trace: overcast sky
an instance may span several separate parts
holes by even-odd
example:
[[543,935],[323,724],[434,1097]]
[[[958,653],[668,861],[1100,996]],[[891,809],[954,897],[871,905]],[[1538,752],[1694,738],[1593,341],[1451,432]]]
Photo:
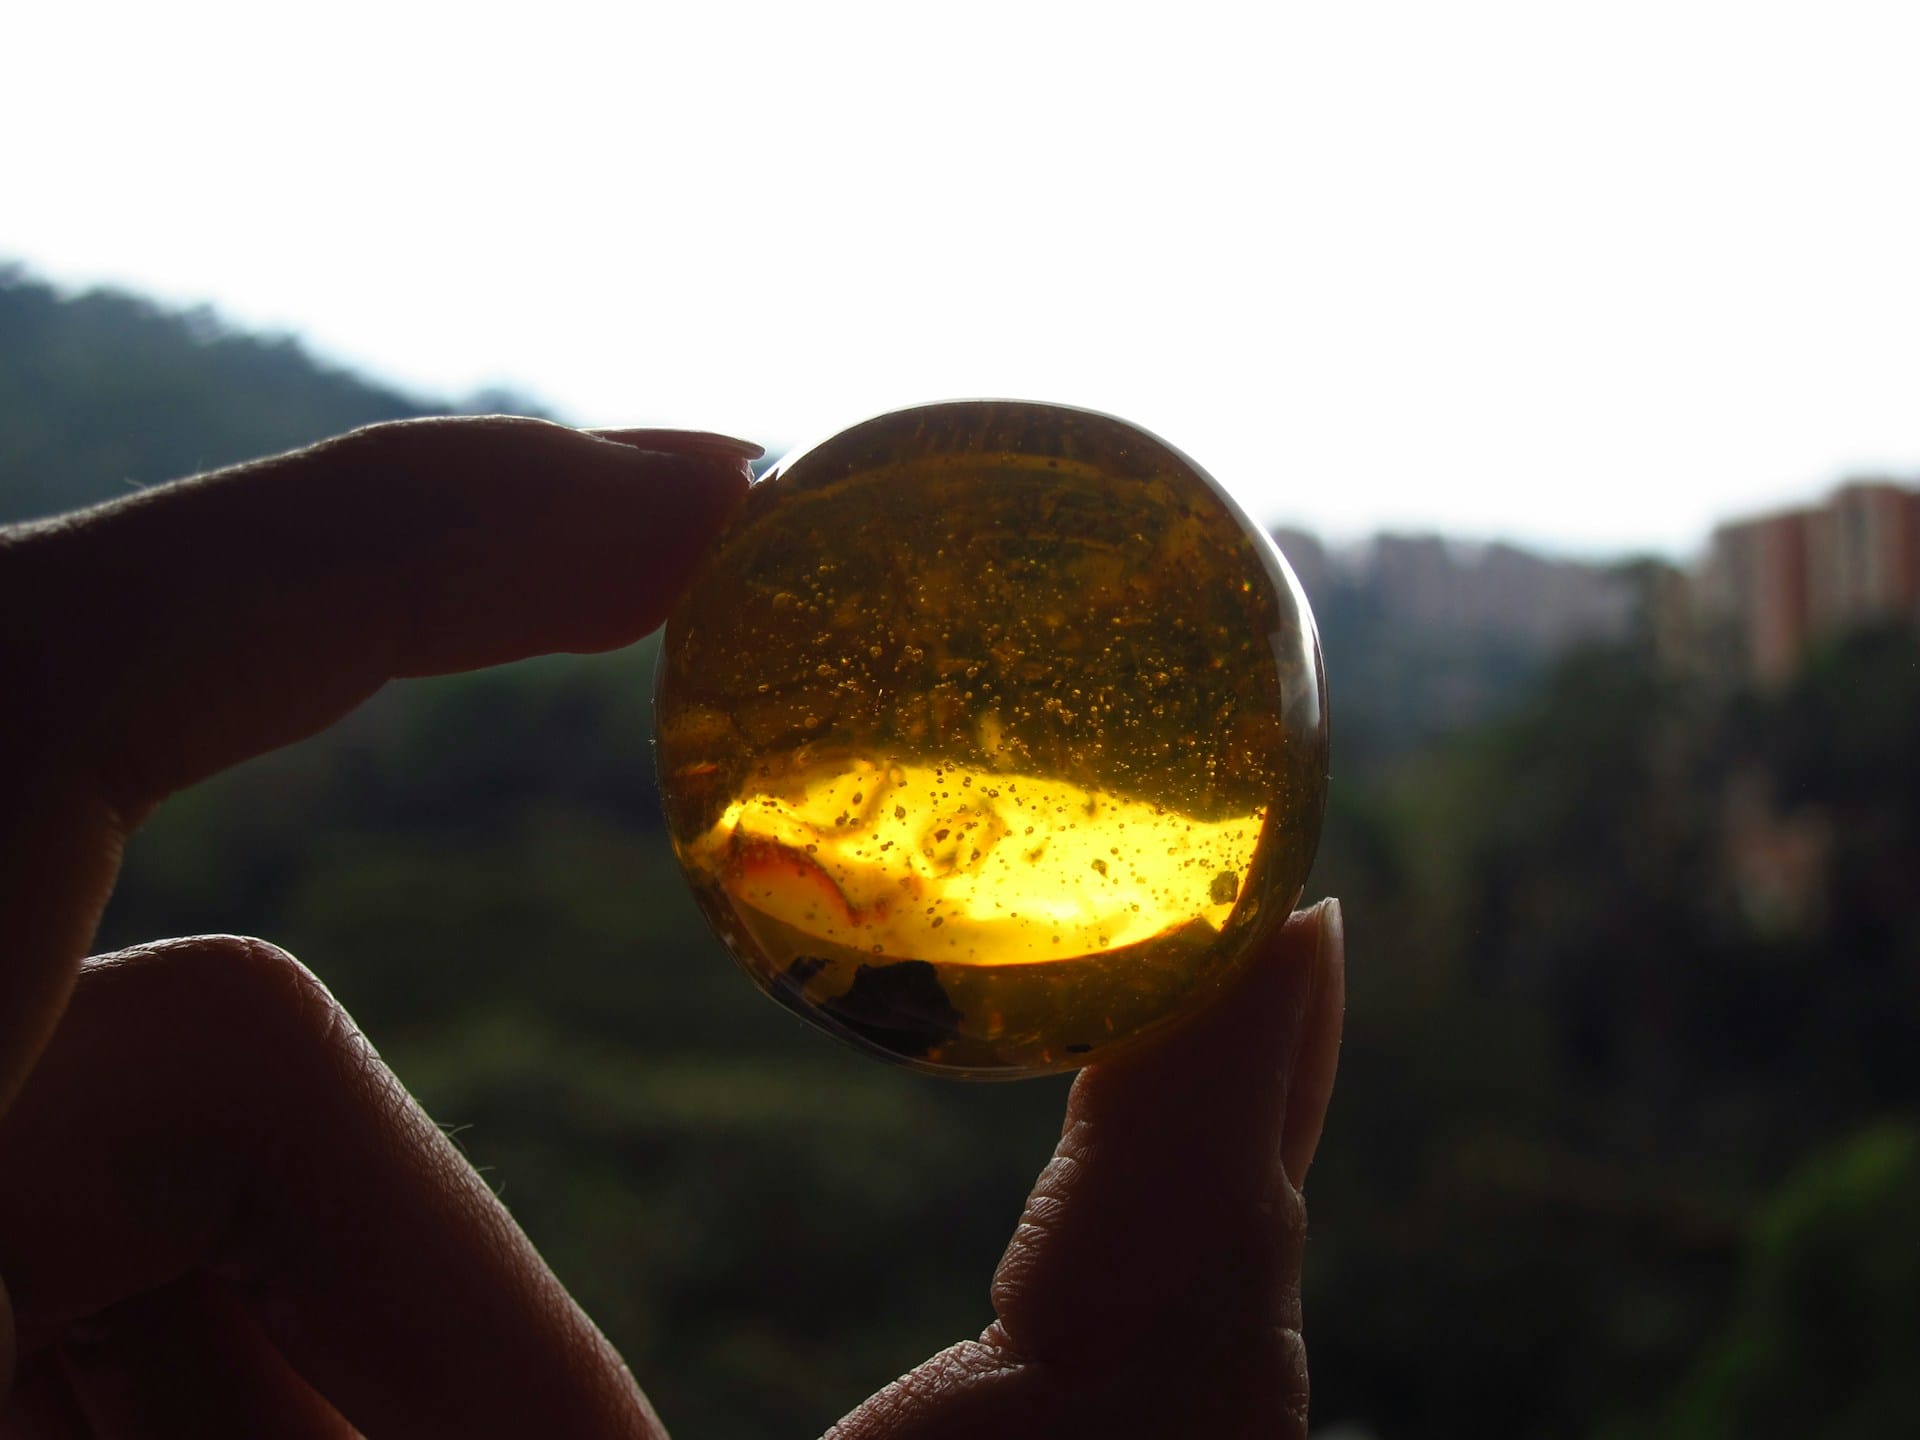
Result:
[[0,33],[0,252],[63,284],[110,281],[305,336],[323,355],[432,393],[509,383],[582,422],[718,427],[782,448],[900,403],[967,395],[1015,395],[1104,408],[1146,425],[1202,461],[1265,516],[1349,537],[1380,526],[1517,538],[1577,551],[1693,547],[1716,517],[1813,495],[1850,471],[1920,472],[1920,7],[1898,3],[1330,4],[674,4],[203,4],[69,4],[21,7]]

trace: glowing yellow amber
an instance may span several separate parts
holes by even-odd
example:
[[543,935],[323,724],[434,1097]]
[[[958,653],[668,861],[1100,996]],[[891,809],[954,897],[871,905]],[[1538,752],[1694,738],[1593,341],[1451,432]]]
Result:
[[983,1078],[1037,1074],[1078,1066],[1204,1005],[1232,979],[1253,934],[1296,904],[1317,843],[1326,786],[1326,717],[1319,647],[1305,599],[1273,544],[1192,461],[1134,426],[1091,412],[1017,402],[962,402],[901,411],[859,425],[788,459],[761,481],[667,622],[655,727],[666,812],[675,848],[705,914],[756,982],[786,1005],[860,1046],[927,1071]]

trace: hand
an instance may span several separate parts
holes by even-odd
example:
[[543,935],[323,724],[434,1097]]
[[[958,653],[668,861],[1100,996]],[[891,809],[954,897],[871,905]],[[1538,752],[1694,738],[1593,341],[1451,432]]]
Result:
[[[394,424],[59,520],[0,532],[0,776],[0,1264],[0,1376],[20,1362],[0,1435],[661,1435],[640,1389],[493,1198],[312,976],[269,944],[223,937],[167,942],[84,961],[128,835],[162,798],[220,769],[323,728],[394,677],[446,673],[547,651],[612,649],[653,629],[745,489],[751,446],[670,431],[584,434],[533,421],[473,420]],[[1300,1193],[1332,1084],[1343,988],[1338,909],[1324,907],[1271,934],[1237,994],[1148,1052],[1086,1071],[1074,1088],[1064,1132],[995,1279],[996,1324],[882,1391],[835,1429],[835,1437],[1305,1434],[1306,1380],[1298,1317]]]

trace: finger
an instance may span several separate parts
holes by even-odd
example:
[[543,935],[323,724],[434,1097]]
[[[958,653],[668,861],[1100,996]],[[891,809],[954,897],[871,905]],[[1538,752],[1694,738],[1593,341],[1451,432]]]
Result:
[[87,1337],[62,1344],[59,1357],[77,1404],[95,1434],[121,1440],[249,1440],[266,1435],[279,1440],[351,1440],[356,1431],[293,1371],[235,1299],[206,1274],[194,1274],[158,1291],[128,1300],[89,1324]]
[[56,1352],[50,1350],[21,1368],[10,1391],[0,1395],[0,1440],[95,1440],[94,1433],[77,1402]]
[[654,428],[594,428],[588,433],[642,450],[659,450],[673,453],[708,452],[736,459],[751,461],[761,458],[766,452],[761,445],[713,432],[666,430]]
[[1061,1144],[1038,1184],[995,1281],[996,1308],[1010,1340],[1026,1355],[1066,1359],[1113,1354],[1118,1347],[1205,1347],[1258,1329],[1297,1325],[1295,1285],[1304,1215],[1284,1162],[1291,1084],[1303,1037],[1329,1021],[1307,1015],[1314,996],[1333,997],[1323,973],[1338,963],[1340,932],[1326,922],[1337,901],[1295,918],[1269,942],[1233,995],[1146,1055],[1086,1069],[1072,1091]]
[[997,1321],[980,1340],[945,1352],[847,1417],[834,1440],[924,1440],[988,1433],[1010,1438],[1084,1432],[1113,1436],[1305,1436],[1307,1380],[1300,1335],[1299,1274],[1306,1211],[1287,1166],[1308,1164],[1323,1118],[1340,1026],[1342,936],[1334,901],[1271,934],[1235,992],[1150,1051],[1087,1068],[1075,1083],[1059,1148],[1037,1183],[993,1285]]
[[[211,772],[322,728],[390,678],[469,668],[551,650],[602,650],[633,640],[658,624],[708,540],[743,496],[749,479],[744,457],[712,450],[703,436],[681,453],[641,449],[537,421],[494,418],[381,425],[261,464],[244,466],[10,533],[0,564],[0,590],[11,612],[33,618],[10,636],[9,665],[41,717],[29,738],[100,779],[115,806],[130,815]],[[650,432],[657,447],[673,443],[669,432]]]
[[7,915],[9,952],[0,968],[0,1110],[47,1039],[111,887],[125,834],[164,796],[221,768],[322,729],[393,677],[439,673],[554,650],[594,651],[623,644],[654,628],[748,485],[747,461],[698,436],[682,450],[672,432],[651,432],[647,450],[540,422],[489,417],[381,425],[273,460],[169,486],[73,516],[0,531],[0,769],[10,800],[0,819],[0,914]]
[[[88,962],[57,1035],[0,1129],[0,1272],[9,1276],[24,1355],[64,1344],[135,1298],[163,1292],[199,1271],[216,1275],[275,1353],[348,1422],[366,1434],[658,1436],[659,1424],[618,1357],[561,1288],[485,1185],[412,1101],[314,979],[271,946],[218,937],[143,948]],[[264,1392],[284,1404],[286,1388]]]

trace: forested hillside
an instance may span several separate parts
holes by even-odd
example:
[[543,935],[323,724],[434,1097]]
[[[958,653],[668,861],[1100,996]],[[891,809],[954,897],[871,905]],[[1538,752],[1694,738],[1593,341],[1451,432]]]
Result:
[[0,266],[0,524],[109,499],[125,490],[296,447],[371,422],[475,408],[421,401],[318,362],[292,337],[258,337],[234,331],[208,310],[170,311],[131,295],[101,289],[67,297],[15,267]]

